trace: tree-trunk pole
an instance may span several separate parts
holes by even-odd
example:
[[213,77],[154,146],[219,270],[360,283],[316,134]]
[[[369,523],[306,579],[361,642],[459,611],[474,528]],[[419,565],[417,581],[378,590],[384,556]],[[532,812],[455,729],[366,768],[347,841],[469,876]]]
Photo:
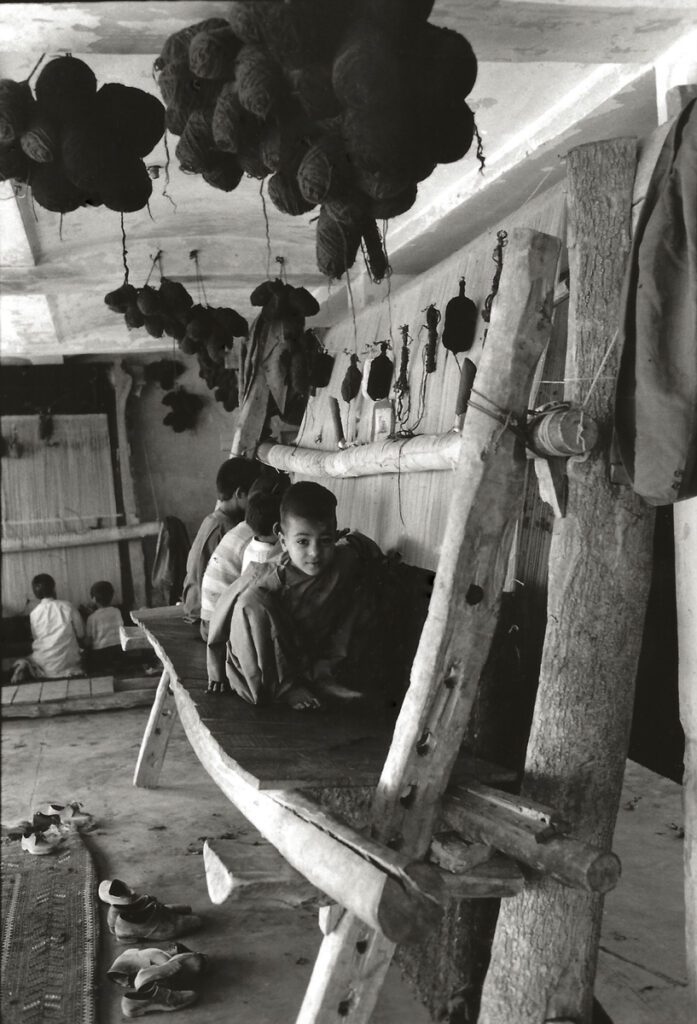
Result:
[[[525,795],[553,807],[569,822],[577,839],[609,850],[616,818],[627,751],[635,680],[651,573],[653,512],[629,489],[609,483],[609,453],[614,407],[614,383],[619,356],[614,339],[618,320],[621,285],[630,242],[632,188],[636,163],[635,140],[618,139],[581,146],[569,152],[567,160],[570,282],[569,337],[566,378],[574,382],[565,396],[581,401],[599,426],[599,445],[586,461],[569,465],[569,493],[566,518],[556,520],[550,555],[548,619],[536,707],[528,749],[523,789]],[[585,1024],[590,1020],[603,897],[599,894],[569,889],[550,877],[533,880],[523,893],[502,906],[482,997],[479,1024],[536,1024],[564,1018]]]
[[685,764],[683,788],[685,839],[684,858],[687,974],[692,1008],[697,1014],[697,498],[675,504],[674,521],[676,556],[676,590],[679,668],[680,716],[685,735]]

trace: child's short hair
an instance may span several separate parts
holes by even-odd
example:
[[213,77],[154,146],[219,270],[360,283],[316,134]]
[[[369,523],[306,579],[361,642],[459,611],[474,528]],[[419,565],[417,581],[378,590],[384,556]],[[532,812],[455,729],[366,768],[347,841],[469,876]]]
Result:
[[55,596],[55,581],[51,575],[43,573],[35,576],[32,580],[31,585],[34,596],[40,599]]
[[90,595],[100,606],[105,607],[111,604],[114,597],[114,587],[109,581],[103,580],[94,583],[90,590]]
[[272,534],[275,524],[279,522],[281,495],[270,492],[258,492],[250,495],[245,514],[245,520],[247,524],[254,532],[255,536],[267,536]]
[[311,481],[302,481],[289,486],[282,498],[280,508],[280,522],[283,526],[289,517],[294,516],[313,521],[336,521],[336,510],[337,500],[333,493],[321,485]]
[[219,467],[216,479],[216,487],[219,500],[229,501],[238,489],[247,493],[261,471],[261,465],[257,461],[238,457],[234,457],[229,459]]

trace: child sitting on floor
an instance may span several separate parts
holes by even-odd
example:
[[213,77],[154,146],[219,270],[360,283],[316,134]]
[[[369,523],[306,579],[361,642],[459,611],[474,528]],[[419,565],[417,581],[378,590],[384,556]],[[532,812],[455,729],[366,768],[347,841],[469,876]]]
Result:
[[320,706],[319,693],[351,699],[362,695],[340,684],[342,670],[348,672],[361,643],[362,617],[367,607],[364,566],[382,555],[376,544],[357,533],[337,543],[336,498],[329,490],[311,481],[293,484],[281,499],[278,533],[283,553],[264,564],[251,564],[245,573],[221,595],[211,619],[208,643],[209,691],[223,690],[225,677],[238,695],[253,704],[279,700],[298,710]]
[[85,629],[85,646],[89,649],[88,660],[90,669],[98,672],[111,670],[120,659],[121,653],[120,628],[123,623],[121,611],[112,605],[114,597],[114,586],[108,581],[102,580],[93,584],[90,590],[90,595],[95,610],[88,616]]
[[251,493],[245,517],[246,525],[253,531],[252,539],[247,543],[242,556],[241,569],[243,573],[251,563],[263,563],[281,552],[280,541],[275,529],[279,521],[281,497],[278,493]]
[[[238,579],[250,561],[261,562],[280,552],[280,545],[277,537],[273,531],[279,517],[280,497],[288,482],[286,475],[271,471],[261,476],[250,487],[244,520],[227,532],[211,555],[202,578],[201,589],[200,634],[207,641],[210,620],[218,600],[227,587]],[[260,545],[253,544],[256,533],[258,538],[260,533],[264,535]],[[254,556],[245,560],[247,550],[251,545]],[[272,551],[263,543],[271,540]],[[266,559],[259,556],[266,552]]]
[[63,678],[83,675],[79,643],[84,638],[84,626],[79,612],[69,601],[57,600],[55,582],[50,575],[41,573],[32,579],[32,591],[39,602],[30,614],[30,623],[33,640],[30,658],[17,660],[13,667],[12,683],[17,683],[29,679]]

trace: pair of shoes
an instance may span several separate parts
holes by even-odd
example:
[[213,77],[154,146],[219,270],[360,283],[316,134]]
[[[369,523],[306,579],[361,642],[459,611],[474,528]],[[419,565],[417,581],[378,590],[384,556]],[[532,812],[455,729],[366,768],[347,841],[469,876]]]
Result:
[[[101,881],[99,887],[98,894],[101,901],[109,905],[107,917],[107,925],[110,932],[116,935],[116,925],[119,917],[125,909],[134,912],[136,916],[143,914],[150,905],[154,904],[177,915],[193,917],[198,924],[199,919],[191,914],[191,906],[187,904],[163,904],[153,896],[146,894],[140,894],[119,879]],[[172,936],[159,936],[152,936],[158,940]],[[193,930],[194,925],[190,924],[188,930]]]
[[36,830],[32,827],[22,836],[21,843],[22,850],[36,856],[44,856],[54,853],[58,847],[62,844],[64,836],[55,825],[51,825],[50,827],[44,830]]
[[52,802],[42,806],[34,813],[34,824],[38,825],[45,821],[49,824],[53,823],[70,830],[79,830],[85,832],[93,830],[97,824],[93,815],[85,811],[82,804],[76,800],[64,804]]
[[134,941],[156,941],[171,940],[194,930],[200,926],[201,920],[198,916],[190,913],[182,913],[147,897],[143,897],[132,906],[119,908],[113,921],[113,932],[118,942],[123,943]]
[[140,1016],[151,1012],[174,1011],[191,1005],[197,999],[200,976],[207,967],[207,957],[203,954],[192,951],[182,944],[176,944],[169,949],[126,950],[115,960],[107,975],[116,983],[128,988],[121,1001],[122,1014],[126,1017]]
[[124,1017],[129,1018],[141,1016],[153,1012],[174,1011],[186,1008],[195,1002],[199,994],[197,990],[174,990],[164,986],[159,986],[153,982],[138,990],[128,990],[121,999],[121,1010]]

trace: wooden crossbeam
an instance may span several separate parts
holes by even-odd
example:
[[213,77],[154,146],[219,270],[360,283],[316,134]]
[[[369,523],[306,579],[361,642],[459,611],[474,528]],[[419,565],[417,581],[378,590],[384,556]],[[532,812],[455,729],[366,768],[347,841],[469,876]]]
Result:
[[[525,460],[522,445],[507,427],[525,412],[536,365],[550,336],[552,302],[560,240],[530,230],[518,229],[511,232],[486,346],[478,369],[477,390],[481,396],[466,418],[450,508],[432,599],[393,739],[372,807],[372,825],[375,837],[415,859],[426,855],[440,801],[464,733],[479,679],[494,632],[512,537],[523,485]],[[319,1024],[339,1017],[348,1024],[368,1022],[394,951],[394,944],[349,912],[323,941],[296,1024]]]

